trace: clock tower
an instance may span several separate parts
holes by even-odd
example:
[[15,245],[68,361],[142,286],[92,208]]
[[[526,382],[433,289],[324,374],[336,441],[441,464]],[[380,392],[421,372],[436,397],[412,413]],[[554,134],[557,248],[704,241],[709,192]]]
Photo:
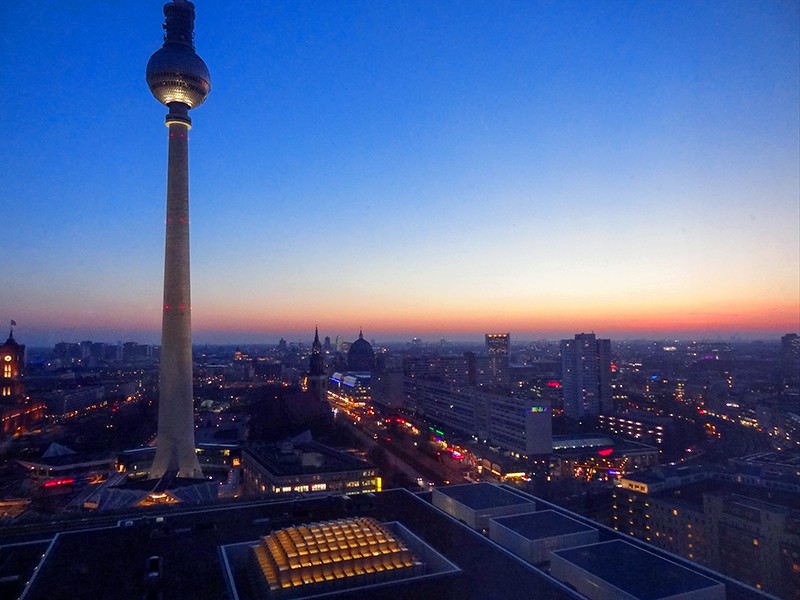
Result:
[[22,380],[24,367],[25,346],[18,343],[13,336],[13,330],[10,330],[8,339],[0,348],[0,398],[7,400],[5,401],[18,399],[22,396],[23,388]]
[[[43,418],[45,414],[46,406],[44,402],[33,402],[24,393],[23,377],[25,361],[25,346],[18,343],[14,338],[12,329],[9,333],[8,339],[0,346],[0,440],[32,425]],[[12,327],[16,324],[12,321]]]

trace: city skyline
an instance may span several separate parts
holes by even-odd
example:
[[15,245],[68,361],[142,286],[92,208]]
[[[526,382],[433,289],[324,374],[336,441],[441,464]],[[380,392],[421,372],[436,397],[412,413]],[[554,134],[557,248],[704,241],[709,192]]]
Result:
[[[773,338],[800,329],[800,81],[799,7],[790,3],[616,4],[611,9],[580,3],[425,4],[328,6],[311,3],[228,6],[202,2],[196,27],[204,42],[204,57],[215,74],[213,102],[194,113],[191,170],[194,338],[200,343],[251,343],[311,337],[316,324],[324,335],[355,335],[362,326],[368,339],[481,339],[486,331],[511,331],[515,339],[560,339],[591,330],[606,338],[732,337]],[[160,322],[164,175],[163,125],[144,85],[143,63],[162,38],[149,19],[163,1],[133,5],[1,7],[0,86],[15,92],[0,99],[5,246],[0,320],[15,319],[28,346],[83,339],[156,341]]]

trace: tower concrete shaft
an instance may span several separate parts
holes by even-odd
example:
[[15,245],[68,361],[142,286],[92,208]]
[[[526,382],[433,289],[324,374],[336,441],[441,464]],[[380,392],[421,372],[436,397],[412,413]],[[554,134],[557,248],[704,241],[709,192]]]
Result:
[[162,317],[162,339],[160,363],[160,386],[157,449],[150,475],[156,479],[173,472],[179,477],[200,478],[202,474],[195,449],[192,364],[189,223],[188,132],[192,124],[187,111],[202,104],[210,90],[210,77],[206,65],[195,52],[193,41],[194,5],[186,0],[176,0],[164,5],[165,25],[164,45],[150,59],[147,66],[147,82],[153,95],[170,109],[165,121],[169,129],[165,260]]
[[160,384],[157,449],[150,476],[159,477],[168,471],[177,470],[180,477],[203,477],[195,449],[192,366],[189,216],[188,155],[188,111],[179,104],[170,106],[170,114],[174,119],[168,117],[169,137],[166,231],[161,355],[160,360]]

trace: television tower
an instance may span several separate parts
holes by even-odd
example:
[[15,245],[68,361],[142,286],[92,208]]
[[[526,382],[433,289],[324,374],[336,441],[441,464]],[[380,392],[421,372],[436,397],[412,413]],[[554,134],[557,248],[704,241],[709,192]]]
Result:
[[169,130],[164,285],[162,313],[162,335],[159,378],[160,382],[157,447],[150,474],[151,478],[160,478],[167,473],[176,473],[177,477],[200,478],[202,474],[195,448],[192,369],[188,165],[188,132],[191,126],[188,111],[202,104],[210,91],[209,69],[195,51],[193,40],[195,5],[185,0],[175,0],[164,5],[165,31],[163,47],[151,56],[146,69],[147,83],[154,96],[169,109],[165,122]]

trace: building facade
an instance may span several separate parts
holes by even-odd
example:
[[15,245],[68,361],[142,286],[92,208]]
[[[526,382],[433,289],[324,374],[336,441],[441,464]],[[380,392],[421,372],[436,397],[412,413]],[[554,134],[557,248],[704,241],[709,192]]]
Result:
[[505,450],[521,456],[543,455],[552,452],[552,412],[549,403],[529,395],[516,395],[493,393],[471,387],[463,388],[439,381],[405,378],[406,404],[430,422],[440,426],[500,447]]
[[365,461],[315,442],[306,442],[298,444],[251,446],[242,450],[242,482],[244,494],[248,496],[278,496],[296,493],[330,493],[353,494],[381,491],[383,480],[375,466]]
[[23,380],[25,360],[25,346],[18,343],[13,336],[13,330],[10,330],[8,339],[0,348],[0,398],[12,400],[17,399],[23,394]]
[[574,340],[561,340],[562,379],[564,406],[564,414],[574,419],[579,419],[585,416],[609,412],[613,410],[613,401],[611,383],[610,339],[596,339],[595,334],[583,334],[576,334]]
[[614,491],[613,506],[613,526],[617,530],[704,565],[757,588],[783,598],[800,599],[800,498],[798,494],[732,483],[724,472],[716,472],[701,468],[682,468],[675,470],[666,469],[661,473],[643,473],[626,477]]
[[488,355],[488,370],[485,384],[496,386],[507,387],[510,383],[509,359],[510,349],[510,333],[486,333],[485,338]]

